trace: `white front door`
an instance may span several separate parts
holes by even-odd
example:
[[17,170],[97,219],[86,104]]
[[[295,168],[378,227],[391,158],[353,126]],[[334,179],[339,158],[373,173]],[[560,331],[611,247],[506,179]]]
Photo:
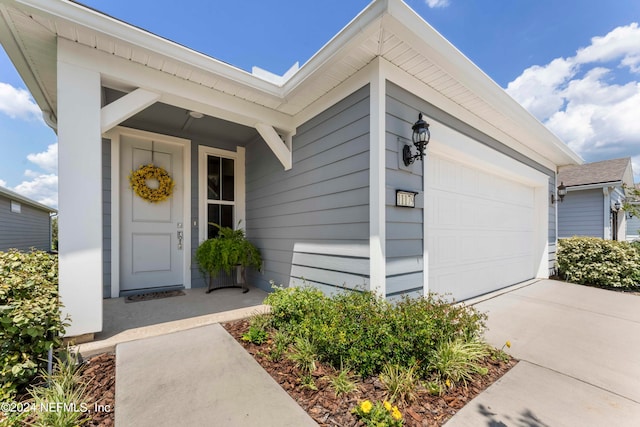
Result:
[[[120,141],[120,279],[119,285],[120,292],[125,291],[182,286],[184,279],[184,251],[190,247],[184,239],[185,223],[184,211],[183,146],[165,141],[122,134]],[[129,174],[141,166],[150,163],[165,169],[176,183],[170,199],[156,203],[151,203],[137,196],[129,186]]]

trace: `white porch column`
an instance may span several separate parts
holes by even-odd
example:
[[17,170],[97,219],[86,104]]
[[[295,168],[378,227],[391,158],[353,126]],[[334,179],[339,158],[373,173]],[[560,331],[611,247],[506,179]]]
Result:
[[370,89],[370,153],[369,176],[369,193],[370,249],[370,289],[382,297],[386,297],[386,214],[385,197],[386,193],[385,134],[385,77],[378,62],[372,70]]
[[102,283],[103,279],[102,256],[102,179],[101,156],[101,104],[100,73],[73,64],[74,48],[59,42],[57,60],[58,131],[59,153],[58,167],[59,219],[59,288],[63,309],[63,318],[67,313],[71,319],[71,325],[66,332],[67,337],[102,331]]

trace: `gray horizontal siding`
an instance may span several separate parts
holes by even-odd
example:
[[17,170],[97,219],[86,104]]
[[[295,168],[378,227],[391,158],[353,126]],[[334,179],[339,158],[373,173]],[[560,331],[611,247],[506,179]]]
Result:
[[640,218],[636,216],[631,218],[627,218],[626,233],[626,237],[627,241],[635,241],[640,239]]
[[27,251],[33,248],[46,251],[51,250],[50,241],[50,217],[48,212],[33,207],[27,204],[18,201],[21,207],[21,212],[17,213],[11,212],[11,199],[4,196],[0,195],[0,251],[5,251],[9,249],[17,249],[23,251]]
[[263,140],[257,139],[247,145],[246,158],[246,179],[247,235],[260,249],[265,263],[262,274],[250,273],[249,281],[268,290],[270,280],[285,285],[312,284],[330,293],[342,288],[368,287],[369,265],[368,255],[369,225],[369,91],[367,85],[299,127],[293,139],[293,168],[286,172]]
[[604,197],[602,189],[573,191],[569,192],[562,203],[558,203],[558,237],[563,238],[575,236],[587,236],[604,238],[604,212],[603,204]]
[[[424,277],[423,254],[424,249],[423,234],[424,221],[423,204],[424,189],[423,182],[423,161],[417,161],[408,167],[404,165],[402,158],[402,149],[405,144],[413,145],[410,140],[412,131],[413,121],[417,120],[419,111],[417,107],[411,104],[413,97],[403,90],[388,84],[388,89],[393,88],[386,98],[385,173],[386,188],[385,195],[386,229],[386,296],[391,297],[407,294],[423,295]],[[396,193],[398,189],[417,192],[416,208],[395,207]]]

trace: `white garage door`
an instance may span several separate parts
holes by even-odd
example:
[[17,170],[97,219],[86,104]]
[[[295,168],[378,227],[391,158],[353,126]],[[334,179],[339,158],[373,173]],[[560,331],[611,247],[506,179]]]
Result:
[[534,200],[534,188],[444,157],[429,153],[425,181],[428,187],[426,203],[427,243],[429,262],[429,291],[451,294],[458,301],[482,294],[533,278],[535,274],[534,261]]

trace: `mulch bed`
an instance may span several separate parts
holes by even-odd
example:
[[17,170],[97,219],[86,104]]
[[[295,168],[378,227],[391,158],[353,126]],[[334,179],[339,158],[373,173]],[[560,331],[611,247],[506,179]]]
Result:
[[[364,399],[375,400],[383,400],[385,393],[382,385],[377,378],[370,378],[360,382],[358,390],[344,397],[337,398],[326,377],[335,374],[335,370],[327,365],[320,363],[313,375],[318,390],[311,390],[301,386],[298,372],[293,362],[284,357],[275,363],[267,358],[268,344],[260,346],[242,340],[241,336],[248,330],[249,323],[247,319],[224,324],[225,329],[241,344],[284,390],[288,392],[296,401],[322,427],[353,427],[363,425],[350,413],[352,409]],[[426,392],[420,392],[414,403],[409,406],[399,407],[405,419],[404,425],[410,427],[422,427],[441,426],[468,402],[501,377],[518,362],[513,358],[506,362],[496,361],[487,358],[483,364],[488,370],[488,374],[483,376],[478,375],[465,387],[461,386],[450,389],[442,396],[433,396]]]
[[88,416],[90,420],[85,426],[91,426],[110,427],[114,426],[115,410],[115,354],[111,353],[100,354],[86,360],[84,368],[82,372],[82,379],[87,385],[87,398],[86,402],[89,407],[89,412]]
[[[223,324],[224,328],[235,338],[294,400],[322,427],[348,427],[362,426],[350,411],[364,399],[375,401],[384,399],[384,389],[378,378],[370,378],[360,382],[357,390],[344,397],[336,397],[326,377],[334,375],[336,370],[325,364],[317,363],[318,368],[313,374],[317,390],[311,390],[302,386],[299,379],[299,374],[293,362],[284,357],[279,361],[275,362],[268,359],[268,343],[260,346],[242,340],[241,336],[248,330],[248,319]],[[419,392],[416,401],[409,406],[400,407],[407,427],[424,427],[441,426],[468,402],[500,378],[518,362],[514,358],[505,362],[486,359],[483,364],[488,370],[488,374],[483,376],[478,375],[464,387],[460,386],[449,390],[442,396],[433,396],[425,392]],[[99,427],[114,427],[115,409],[115,354],[107,353],[86,359],[81,378],[87,385],[87,393],[86,402],[89,408],[88,421],[84,426]]]

